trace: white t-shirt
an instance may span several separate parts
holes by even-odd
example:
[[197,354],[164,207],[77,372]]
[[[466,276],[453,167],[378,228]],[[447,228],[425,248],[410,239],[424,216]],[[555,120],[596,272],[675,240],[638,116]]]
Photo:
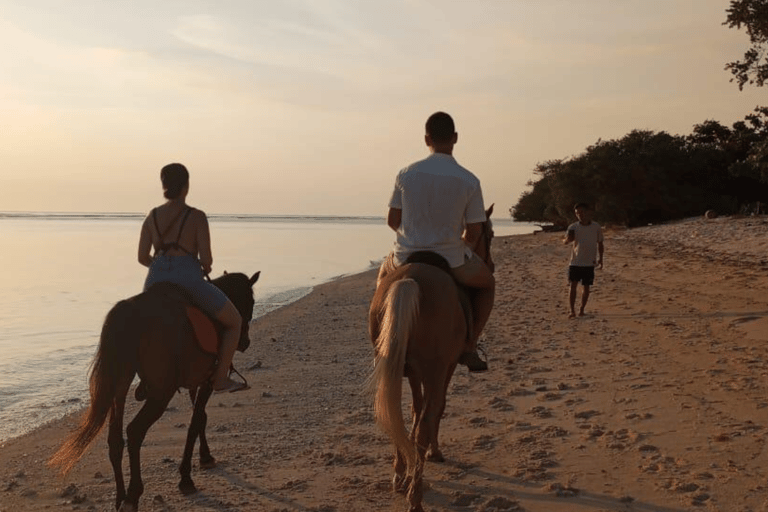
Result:
[[388,207],[402,210],[401,224],[397,232],[394,253],[397,264],[402,264],[411,253],[422,250],[434,251],[444,257],[453,269],[465,263],[465,255],[471,255],[471,251],[461,239],[466,224],[486,221],[483,199],[479,180],[471,172],[459,165],[451,155],[434,153],[425,159],[414,163],[399,172]]
[[570,266],[593,267],[596,265],[597,247],[598,242],[603,242],[603,234],[600,225],[592,220],[589,225],[584,225],[579,222],[575,222],[568,227],[569,232],[573,231],[575,236],[571,256]]

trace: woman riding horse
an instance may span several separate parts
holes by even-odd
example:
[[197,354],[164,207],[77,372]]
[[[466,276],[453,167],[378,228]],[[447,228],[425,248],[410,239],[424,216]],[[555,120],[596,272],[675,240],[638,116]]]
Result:
[[[242,318],[233,304],[222,291],[203,278],[211,271],[212,257],[208,221],[205,212],[186,205],[186,197],[189,191],[189,173],[183,164],[173,163],[161,168],[161,178],[166,202],[152,210],[142,224],[138,252],[138,261],[149,269],[144,288],[145,292],[155,283],[170,282],[181,286],[189,292],[195,305],[219,321],[223,326],[222,340],[219,352],[219,362],[212,378],[214,392],[232,392],[246,389],[247,385],[229,379],[228,374],[240,336]],[[151,247],[155,249],[154,256],[149,255]]]

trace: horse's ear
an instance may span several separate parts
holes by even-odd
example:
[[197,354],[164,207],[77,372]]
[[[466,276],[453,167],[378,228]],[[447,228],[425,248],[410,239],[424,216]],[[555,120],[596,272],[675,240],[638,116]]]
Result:
[[228,273],[225,269],[223,272],[223,275],[228,275]]
[[260,276],[260,271],[258,271],[249,279],[250,285],[253,286],[258,280]]
[[493,204],[491,204],[491,205],[486,212],[486,216],[489,221],[494,208],[495,203]]

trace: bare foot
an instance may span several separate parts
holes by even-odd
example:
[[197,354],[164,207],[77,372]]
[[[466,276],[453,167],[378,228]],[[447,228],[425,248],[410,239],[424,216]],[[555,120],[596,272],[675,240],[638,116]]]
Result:
[[585,314],[583,310],[582,309],[579,313],[580,318],[581,317],[585,316]]
[[575,312],[572,311],[569,315],[568,317],[569,319],[573,318],[577,317],[576,316]]

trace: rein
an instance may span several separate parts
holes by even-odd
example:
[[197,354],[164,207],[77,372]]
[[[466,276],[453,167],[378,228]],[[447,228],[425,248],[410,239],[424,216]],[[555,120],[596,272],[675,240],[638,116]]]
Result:
[[476,242],[474,247],[471,249],[478,255],[478,250],[483,243],[484,255],[484,261],[487,265],[490,257],[491,240],[493,237],[493,233],[491,225],[489,220],[482,223],[482,231]]

